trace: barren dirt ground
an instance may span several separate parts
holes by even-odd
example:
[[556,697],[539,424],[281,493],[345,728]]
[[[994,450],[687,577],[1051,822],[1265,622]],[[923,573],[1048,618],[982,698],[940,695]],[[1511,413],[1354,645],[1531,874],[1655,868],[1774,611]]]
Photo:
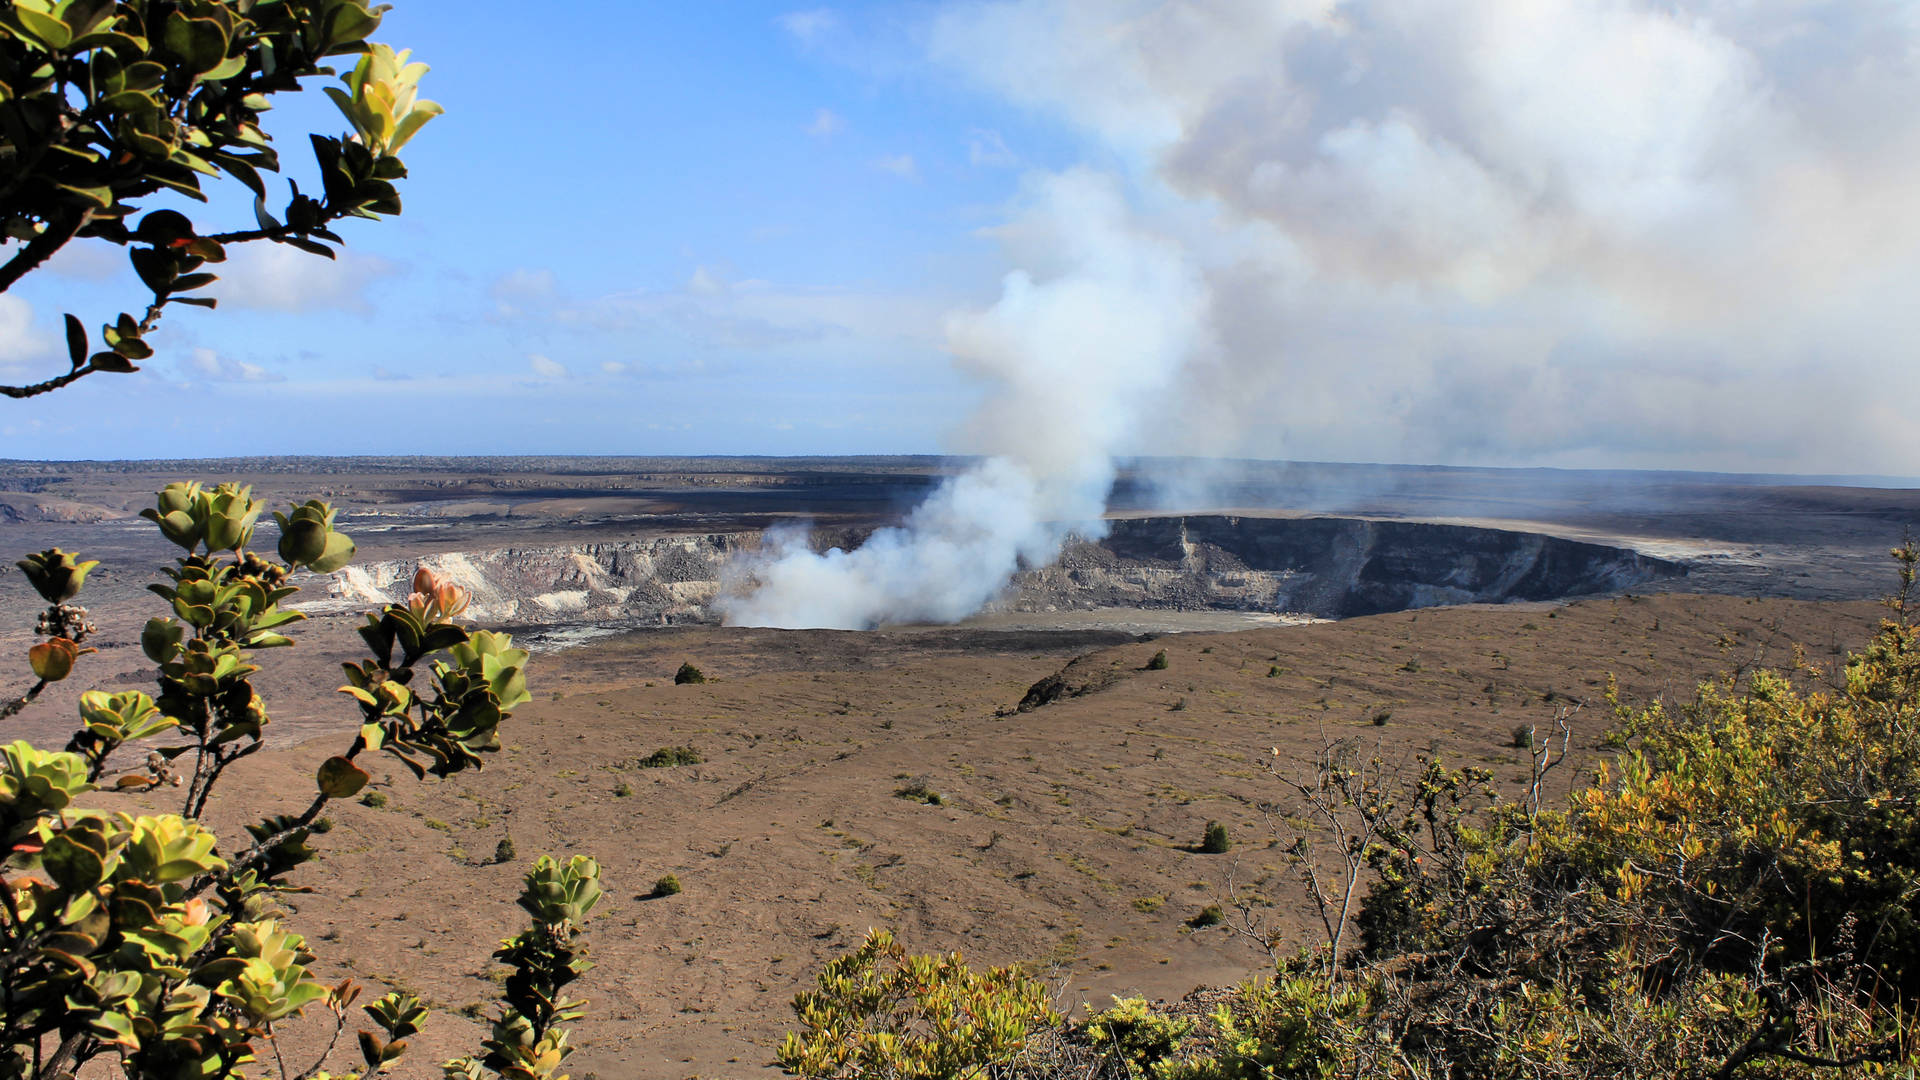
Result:
[[[1863,639],[1882,611],[1872,605],[1665,595],[1519,607],[1438,609],[1330,623],[1137,640],[1107,632],[679,630],[632,634],[548,658],[532,671],[536,697],[504,728],[506,748],[479,773],[419,784],[396,768],[373,768],[385,806],[338,805],[292,919],[326,954],[320,973],[420,992],[438,1011],[415,1051],[431,1062],[475,1046],[483,1031],[475,1016],[497,987],[489,950],[521,921],[511,902],[523,865],[537,853],[591,853],[603,862],[609,891],[587,937],[598,966],[578,987],[592,1001],[572,1070],[583,1078],[764,1075],[796,991],[871,926],[894,927],[915,950],[959,949],[979,963],[1025,962],[1057,988],[1063,1008],[1127,992],[1175,998],[1197,985],[1237,982],[1262,966],[1260,951],[1224,929],[1190,930],[1186,921],[1237,885],[1263,896],[1293,943],[1310,942],[1308,913],[1260,807],[1285,800],[1266,763],[1292,767],[1328,738],[1357,738],[1399,757],[1430,751],[1517,782],[1527,762],[1510,733],[1574,702],[1580,765],[1557,774],[1561,789],[1592,761],[1608,717],[1598,697],[1610,672],[1630,699],[1686,692],[1694,680],[1730,666],[1790,663],[1794,641],[1819,663]],[[348,737],[345,724],[314,742],[254,758],[235,771],[217,821],[224,834],[249,815],[303,805],[315,762]],[[1120,677],[1110,689],[1005,717],[1029,686],[1078,655]],[[636,762],[660,746],[695,747],[703,764],[650,770]],[[1226,856],[1192,851],[1208,819],[1226,822],[1236,843]],[[670,677],[683,659],[700,665],[713,682],[675,687]],[[655,879],[672,872],[685,884],[682,895],[646,900]],[[945,797],[933,806],[895,794],[916,779]],[[1141,670],[1159,648],[1171,658],[1166,671]],[[517,858],[496,866],[493,853],[509,837]]]
[[[914,950],[962,949],[975,963],[1024,962],[1047,979],[1066,1008],[1128,992],[1168,998],[1256,973],[1265,958],[1249,940],[1187,922],[1236,887],[1256,894],[1292,944],[1312,941],[1309,914],[1262,809],[1286,801],[1267,765],[1294,769],[1328,739],[1359,738],[1391,757],[1433,752],[1517,782],[1528,762],[1511,733],[1573,706],[1578,762],[1554,775],[1561,792],[1593,764],[1608,719],[1599,691],[1612,673],[1630,700],[1682,694],[1716,670],[1791,661],[1795,641],[1823,665],[1864,640],[1883,610],[1866,601],[1894,584],[1884,550],[1920,518],[1920,492],[1810,487],[1740,478],[1572,477],[1330,466],[1254,475],[1217,505],[1257,513],[1342,513],[1497,524],[1624,543],[1691,563],[1680,592],[1489,608],[1459,607],[1296,626],[1235,612],[1096,612],[861,633],[700,628],[633,632],[535,656],[534,698],[504,729],[505,748],[481,772],[425,784],[375,764],[382,806],[336,805],[290,917],[323,953],[320,974],[415,990],[437,1007],[412,1071],[476,1047],[499,971],[488,955],[521,921],[511,898],[535,854],[592,853],[604,863],[608,894],[587,936],[597,967],[577,987],[591,1002],[571,1070],[579,1077],[686,1078],[766,1075],[794,994],[871,926],[894,927]],[[56,543],[106,559],[84,596],[101,620],[97,654],[5,733],[59,745],[82,687],[151,688],[138,628],[159,606],[142,588],[171,551],[131,514],[161,483],[184,476],[256,480],[263,496],[339,498],[365,558],[686,531],[746,529],[797,517],[858,526],[894,519],[942,470],[933,459],[785,461],[556,460],[497,462],[0,463],[0,543],[12,555]],[[226,837],[264,814],[303,808],[317,762],[351,737],[354,721],[332,690],[358,647],[351,618],[332,616],[301,626],[298,647],[263,656],[273,749],[236,767],[213,816]],[[1004,716],[1034,682],[1083,657],[1075,671],[1115,676],[1107,690]],[[0,566],[0,656],[25,650],[35,604],[11,565]],[[702,764],[650,770],[637,763],[656,748],[692,745]],[[1226,856],[1191,850],[1209,819],[1227,823],[1236,845]],[[681,661],[697,663],[713,682],[672,686]],[[685,884],[679,896],[644,898],[667,872]],[[897,795],[916,781],[943,796],[938,806]],[[1145,505],[1138,488],[1115,495],[1122,513]],[[1166,671],[1141,670],[1158,648],[1170,653]]]

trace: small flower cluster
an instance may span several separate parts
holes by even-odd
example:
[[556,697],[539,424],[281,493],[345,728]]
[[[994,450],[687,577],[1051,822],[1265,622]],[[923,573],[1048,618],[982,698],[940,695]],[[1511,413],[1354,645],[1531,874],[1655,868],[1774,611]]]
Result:
[[417,571],[413,579],[411,592],[406,601],[408,609],[425,623],[454,619],[467,609],[471,598],[469,591],[455,585],[448,579],[423,565]]

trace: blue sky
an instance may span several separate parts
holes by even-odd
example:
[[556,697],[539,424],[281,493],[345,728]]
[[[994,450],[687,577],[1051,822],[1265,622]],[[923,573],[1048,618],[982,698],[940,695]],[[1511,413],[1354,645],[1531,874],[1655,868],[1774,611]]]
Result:
[[[406,150],[405,215],[343,229],[349,245],[336,265],[274,247],[229,262],[220,311],[170,313],[147,370],[0,407],[0,457],[135,457],[302,453],[775,453],[999,451],[1069,410],[1102,453],[1176,453],[1435,463],[1909,474],[1920,444],[1903,404],[1920,392],[1919,337],[1920,185],[1920,8],[1893,2],[1306,0],[1225,6],[1184,0],[928,0],[914,3],[586,2],[558,7],[398,0],[379,36],[434,66],[423,90],[448,108]],[[0,377],[16,382],[60,367],[59,312],[99,324],[139,298],[119,252],[77,247],[0,299]],[[1128,360],[1126,400],[1088,392],[1118,360],[1057,329],[1067,311],[1088,327],[1139,325],[1160,351]],[[303,132],[343,126],[315,90],[272,117],[294,177],[306,175]],[[248,207],[233,184],[206,227],[246,223]],[[1137,288],[1142,280],[1195,283],[1175,300]],[[1128,281],[1100,265],[1117,251],[1140,273]]]
[[[1020,181],[1013,145],[1033,161],[1062,157],[1059,132],[913,61],[912,26],[896,7],[798,16],[781,4],[588,3],[568,6],[565,19],[507,5],[406,0],[389,13],[379,36],[434,66],[422,89],[449,109],[408,147],[403,216],[377,223],[347,222],[341,266],[278,249],[257,288],[232,271],[219,312],[170,312],[155,357],[139,375],[96,379],[0,417],[0,455],[125,456],[291,452],[849,452],[938,450],[940,428],[978,392],[953,373],[940,347],[943,310],[990,294],[1002,267],[980,235]],[[13,291],[32,304],[44,354],[54,364],[60,310],[100,322],[137,297],[116,251],[76,252]],[[330,104],[313,91],[270,116],[294,178],[304,178],[303,131],[340,127]],[[850,64],[841,36],[852,23],[874,38]],[[231,221],[251,215],[237,196],[221,206]]]

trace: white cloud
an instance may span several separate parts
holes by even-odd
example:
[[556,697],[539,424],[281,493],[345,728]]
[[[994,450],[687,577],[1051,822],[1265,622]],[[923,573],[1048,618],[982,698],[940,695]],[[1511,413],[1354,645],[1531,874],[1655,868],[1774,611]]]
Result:
[[565,379],[568,375],[568,369],[562,364],[542,354],[529,354],[528,359],[529,365],[536,375],[549,379]]
[[513,318],[546,305],[556,293],[556,279],[552,270],[544,268],[517,268],[498,277],[489,285],[488,294],[495,304],[495,314],[502,318]]
[[46,273],[76,280],[105,281],[123,273],[131,274],[130,264],[123,248],[104,241],[75,240],[65,245],[48,260],[44,267]]
[[998,131],[978,128],[970,130],[967,138],[969,162],[976,167],[1006,168],[1018,164],[1018,157],[1011,151]]
[[831,109],[821,108],[816,113],[813,119],[806,129],[807,134],[821,138],[829,138],[845,129],[845,119]]
[[252,363],[220,355],[210,348],[196,347],[191,350],[177,363],[181,373],[191,380],[210,382],[260,383],[285,381],[285,376]]
[[626,362],[608,360],[603,362],[599,365],[602,372],[611,375],[616,375],[625,373],[629,366]]
[[839,17],[833,10],[826,8],[791,11],[776,17],[776,23],[804,44],[811,44],[839,26]]
[[910,154],[881,156],[873,162],[874,167],[880,170],[904,179],[918,179],[919,175],[918,167],[914,157]]
[[1286,0],[1259,6],[1169,0],[994,0],[947,4],[931,21],[930,52],[990,92],[1078,127],[1121,172],[1140,222],[1177,239],[1207,273],[1215,353],[1195,362],[1143,449],[1307,457],[1877,471],[1920,454],[1920,432],[1864,405],[1920,396],[1920,374],[1905,353],[1920,335],[1920,307],[1910,299],[1920,268],[1920,116],[1900,103],[1920,98],[1920,23],[1891,5],[1759,5],[1733,0],[1499,3],[1459,0]]
[[397,272],[397,265],[383,258],[338,247],[332,261],[282,244],[259,242],[231,247],[227,261],[205,268],[221,278],[200,293],[218,298],[223,306],[293,312],[340,310],[365,311],[370,306],[365,291],[374,280]]
[[[31,363],[52,359],[57,349],[54,337],[35,324],[35,315],[32,305],[21,297],[0,293],[0,371],[24,370]],[[45,378],[67,371],[66,362],[61,358],[58,370],[49,372]]]

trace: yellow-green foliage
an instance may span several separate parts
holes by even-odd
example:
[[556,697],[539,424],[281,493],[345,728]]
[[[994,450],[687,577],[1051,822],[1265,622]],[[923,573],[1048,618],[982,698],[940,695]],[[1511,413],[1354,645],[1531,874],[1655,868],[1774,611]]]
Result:
[[[321,1007],[343,1028],[358,988],[322,984],[309,973],[316,956],[272,908],[275,895],[300,890],[285,878],[317,853],[306,844],[328,802],[357,795],[369,780],[361,755],[388,754],[416,772],[450,773],[478,765],[513,706],[525,701],[524,653],[506,637],[458,625],[465,593],[423,570],[408,601],[369,615],[361,633],[373,655],[348,669],[347,695],[359,704],[362,723],[342,752],[319,764],[307,809],[245,826],[251,843],[228,849],[199,821],[225,768],[260,749],[270,714],[253,684],[257,651],[294,644],[279,629],[304,617],[281,603],[298,590],[285,582],[296,569],[326,570],[345,563],[354,545],[334,529],[332,508],[312,501],[283,516],[282,563],[250,550],[261,506],[244,486],[175,484],[145,514],[183,551],[152,590],[171,604],[172,617],[152,618],[139,637],[160,693],[83,691],[78,726],[64,751],[50,752],[20,740],[0,748],[0,1074],[44,1080],[111,1069],[136,1078],[257,1076],[267,1055],[280,1067],[264,1073],[291,1080],[296,1071],[281,1063],[274,1027]],[[535,926],[495,954],[516,969],[485,1057],[455,1063],[465,1075],[547,1080],[567,1054],[562,1024],[579,1016],[579,1004],[558,993],[589,966],[573,938],[599,896],[598,866],[577,856],[570,863],[537,862],[520,900]],[[28,659],[37,683],[0,708],[5,717],[30,706],[48,684],[71,677],[94,628],[85,609],[72,604],[92,564],[54,549],[22,560],[28,581],[46,603]],[[359,1033],[366,1077],[391,1068],[426,1015],[407,995],[387,994],[364,1010],[387,1034]],[[80,804],[133,791],[180,799],[181,813],[137,816]],[[123,748],[145,760],[103,783]],[[323,1057],[299,1075],[325,1077]]]
[[[1920,756],[1920,631],[1907,622],[1920,551],[1900,549],[1903,588],[1892,619],[1838,672],[1760,673],[1711,681],[1684,705],[1616,710],[1618,755],[1559,809],[1499,797],[1487,771],[1428,762],[1399,781],[1390,769],[1340,774],[1345,785],[1304,785],[1299,792],[1334,792],[1322,819],[1365,822],[1362,856],[1375,875],[1353,919],[1363,944],[1337,966],[1326,948],[1284,961],[1273,979],[1247,983],[1207,1016],[1169,1017],[1138,999],[1120,1001],[1056,1044],[1091,1048],[1098,1062],[1063,1055],[1051,1070],[1023,1061],[1020,1077],[1126,1076],[1132,1080],[1269,1080],[1317,1078],[1576,1080],[1920,1075]],[[861,1038],[844,1021],[789,1040],[791,1061],[807,1052],[827,1076],[963,1075],[993,1059],[984,1053],[949,1058],[948,1073],[906,1072],[896,1043]],[[884,1016],[886,1032],[931,1024],[913,995],[860,998],[875,951],[834,969],[838,998],[805,997],[821,1017]],[[864,1055],[825,1056],[830,1047],[863,1047]],[[1532,750],[1536,769],[1554,749],[1543,743]]]
[[805,1030],[788,1034],[776,1061],[792,1075],[823,1078],[882,1076],[904,1080],[981,1080],[992,1066],[1019,1051],[1034,1031],[1059,1023],[1044,987],[1015,968],[995,968],[983,973],[972,972],[958,955],[909,955],[888,931],[873,930],[858,949],[831,962],[818,978],[817,989],[797,994],[792,1006]]

